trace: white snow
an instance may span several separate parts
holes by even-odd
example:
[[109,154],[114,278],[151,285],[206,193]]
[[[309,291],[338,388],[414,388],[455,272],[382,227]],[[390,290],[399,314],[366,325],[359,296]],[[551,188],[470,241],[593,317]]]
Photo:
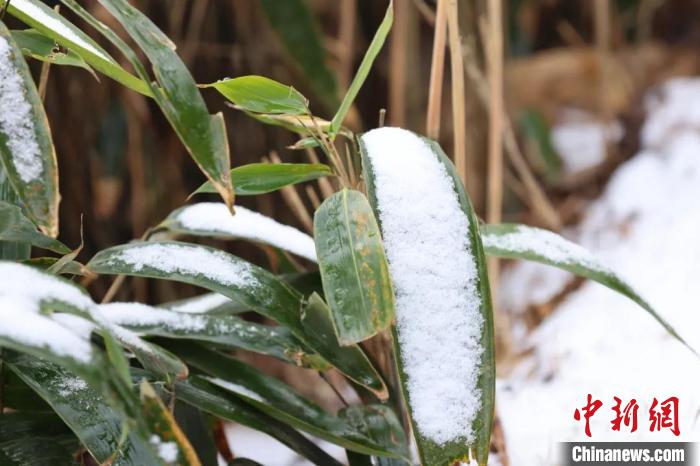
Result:
[[28,0],[11,0],[11,6],[34,19],[35,21],[39,22],[45,27],[55,32],[74,44],[86,50],[102,59],[114,63],[113,59],[107,56],[102,52],[76,34],[72,29],[62,22],[46,13],[39,7]]
[[23,182],[28,183],[40,178],[43,171],[43,160],[40,147],[35,132],[32,106],[27,96],[23,80],[13,62],[13,50],[7,39],[0,35],[0,131],[7,137],[6,144],[12,157],[14,167]]
[[150,438],[150,443],[156,447],[159,456],[162,460],[168,464],[173,463],[177,460],[178,454],[178,447],[176,443],[171,441],[164,442],[156,435],[152,435]]
[[206,326],[207,320],[201,316],[186,314],[154,307],[139,303],[128,303],[117,302],[99,305],[100,312],[103,317],[112,323],[117,325],[137,327],[142,326],[161,326],[172,329],[186,330],[194,332],[203,330]]
[[533,253],[555,263],[565,265],[583,265],[594,270],[608,273],[609,269],[587,250],[579,245],[567,240],[561,236],[550,231],[526,226],[521,224],[511,232],[502,235],[494,234],[482,234],[483,247],[498,248],[518,253]]
[[51,275],[43,273],[32,267],[25,265],[9,262],[0,262],[0,295],[7,294],[30,296],[37,301],[46,302],[62,302],[83,310],[88,310],[93,304],[92,299],[78,288]]
[[171,244],[147,243],[142,245],[128,248],[117,254],[111,261],[118,260],[130,265],[138,272],[145,267],[150,267],[165,273],[177,273],[187,276],[203,276],[220,284],[242,288],[256,286],[258,282],[252,275],[250,265],[242,261],[235,261],[229,256],[223,252],[192,245],[178,244]]
[[218,378],[210,377],[203,377],[212,383],[220,387],[232,392],[237,393],[257,401],[262,402],[266,402],[259,394],[248,388],[242,385],[238,384]]
[[232,215],[224,203],[199,203],[182,208],[174,219],[187,229],[218,233],[223,235],[252,240],[267,244],[293,253],[316,263],[315,244],[313,238],[297,229],[280,223],[271,218],[240,206],[236,206],[236,214]]
[[169,306],[169,310],[185,313],[192,313],[196,314],[201,313],[206,313],[231,301],[230,299],[223,295],[218,293],[208,293]]
[[562,171],[567,174],[575,174],[597,166],[605,160],[607,145],[619,141],[624,135],[623,129],[620,123],[616,121],[610,123],[606,123],[596,119],[594,115],[579,110],[569,109],[560,116],[560,121],[552,127],[550,134],[553,145],[562,162]]
[[[497,382],[497,402],[511,465],[557,465],[558,441],[586,441],[582,423],[574,421],[573,410],[584,406],[588,392],[605,404],[591,419],[592,441],[696,441],[700,436],[700,362],[688,349],[674,339],[636,304],[606,288],[587,282],[564,301],[527,339],[532,355],[524,358],[509,376]],[[587,211],[573,238],[643,291],[648,300],[695,349],[700,348],[700,314],[697,310],[700,294],[697,278],[700,274],[700,163],[700,79],[679,79],[670,82],[652,95],[665,97],[652,98],[651,112],[643,129],[643,150],[616,170],[602,196]],[[648,411],[654,396],[660,401],[672,395],[680,398],[680,438],[667,431],[649,432]],[[635,397],[639,404],[639,427],[635,433],[611,431],[613,395],[626,402]],[[528,281],[531,271],[518,265],[508,272],[502,283],[504,293],[518,280]],[[524,308],[531,300],[525,294],[519,304]]]
[[468,220],[461,209],[453,182],[442,164],[424,141],[411,132],[396,128],[382,128],[368,132],[362,137],[374,172],[378,209],[387,256],[396,296],[397,325],[403,365],[406,373],[409,397],[413,418],[421,434],[439,444],[454,440],[469,441],[474,437],[470,427],[480,405],[480,391],[477,386],[478,369],[483,351],[480,342],[483,321],[480,311],[481,300],[476,288],[477,276],[476,265],[470,249]]
[[55,389],[57,389],[58,394],[64,397],[68,397],[73,395],[88,388],[88,384],[82,379],[76,376],[70,376],[66,375],[66,376],[62,378],[57,381]]
[[56,355],[71,358],[77,362],[86,364],[91,362],[93,353],[89,340],[83,335],[74,333],[49,317],[40,314],[40,308],[39,301],[30,297],[0,293],[0,314],[2,318],[2,325],[0,325],[0,338],[4,337],[11,341],[32,347],[41,348],[46,348]]

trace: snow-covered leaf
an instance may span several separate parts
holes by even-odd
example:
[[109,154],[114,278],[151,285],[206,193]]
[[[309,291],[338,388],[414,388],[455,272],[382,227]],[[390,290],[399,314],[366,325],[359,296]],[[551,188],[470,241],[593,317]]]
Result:
[[314,214],[314,236],[325,296],[331,311],[337,336],[341,344],[346,345],[361,342],[390,327],[394,318],[394,296],[379,228],[367,199],[358,191],[344,189],[325,200]]
[[[285,326],[299,340],[349,377],[372,390],[381,393],[386,391],[383,381],[359,346],[341,347],[335,338],[329,314],[312,312],[315,319],[302,323],[303,296],[269,272],[232,255],[210,247],[171,241],[159,242],[136,242],[107,249],[100,252],[89,262],[88,268],[97,273],[110,274],[121,274],[171,280],[192,284],[220,293]],[[319,309],[317,302],[311,310]]]
[[478,222],[465,191],[450,162],[437,144],[405,130],[394,128],[382,128],[367,133],[360,138],[363,167],[369,195],[380,224],[396,298],[396,326],[395,337],[401,380],[410,411],[419,453],[424,466],[443,466],[473,455],[481,466],[487,462],[494,407],[495,376],[492,310],[484,255],[478,230]]
[[[330,167],[324,164],[288,163],[253,163],[234,168],[230,173],[236,195],[255,195],[269,193],[280,189],[286,186],[313,180],[324,177],[333,175]],[[210,182],[206,182],[192,194],[216,192]]]
[[[143,51],[149,60],[159,87],[149,81],[149,86],[154,98],[194,160],[209,179],[228,207],[232,209],[235,197],[230,178],[230,155],[224,119],[222,114],[210,115],[198,88],[188,69],[176,53],[175,46],[165,34],[148,18],[126,0],[100,0],[101,4],[114,16]],[[119,42],[120,48],[127,56],[143,80],[149,79],[136,54],[123,42]]]
[[203,411],[223,419],[236,422],[271,436],[309,460],[314,464],[320,466],[343,466],[325,452],[312,441],[291,427],[267,415],[241,399],[220,387],[199,376],[192,376],[186,381],[177,383],[176,390],[178,399]]
[[175,421],[172,413],[166,408],[158,395],[148,381],[143,380],[140,385],[140,395],[144,420],[153,434],[149,439],[151,449],[155,450],[160,464],[167,466],[202,466],[189,441]]
[[353,103],[365,81],[372,67],[375,60],[379,54],[392,27],[393,21],[393,0],[389,4],[385,16],[375,34],[349,87],[339,108],[333,118],[329,130],[330,134],[333,136],[339,132],[342,124]]
[[138,303],[113,303],[100,306],[103,316],[112,323],[126,328],[141,335],[207,342],[226,347],[238,348],[274,357],[291,363],[319,369],[326,368],[327,364],[317,355],[313,354],[291,335],[288,329],[280,326],[274,327],[246,321],[236,316],[183,313],[149,306]]
[[0,201],[0,240],[31,244],[31,245],[56,252],[62,254],[66,254],[70,252],[69,248],[61,242],[38,231],[33,223],[23,215],[20,207],[6,202]]
[[4,24],[0,22],[0,110],[0,168],[4,173],[25,209],[26,214],[47,236],[56,237],[58,233],[58,208],[60,197],[58,191],[58,171],[55,151],[45,112],[29,69],[19,48]]
[[316,253],[313,238],[295,228],[282,224],[271,218],[241,206],[237,206],[235,215],[231,214],[223,203],[199,203],[176,209],[158,226],[180,234],[185,234],[214,237],[226,239],[245,239],[273,246],[300,256],[311,261],[316,262]]
[[482,225],[482,240],[486,254],[503,258],[528,260],[542,263],[562,269],[579,276],[593,280],[627,297],[641,306],[645,310],[674,337],[694,351],[679,335],[673,327],[630,285],[622,278],[586,249],[550,231],[518,224]]
[[158,463],[144,442],[137,436],[131,433],[124,444],[120,444],[123,428],[123,422],[101,395],[84,380],[67,369],[44,360],[23,355],[5,353],[2,357],[10,370],[18,376],[42,398],[46,401],[76,435],[82,443],[98,462],[103,463],[114,456],[114,466],[138,466]]
[[218,352],[196,345],[188,344],[180,347],[178,353],[183,355],[188,363],[210,375],[209,381],[235,394],[260,410],[277,419],[317,437],[351,450],[371,454],[408,457],[408,453],[404,434],[398,420],[393,412],[381,405],[371,405],[357,408],[344,415],[332,416],[314,403],[298,394],[292,387],[274,378],[268,376],[251,366]]
[[181,313],[198,314],[238,314],[249,311],[247,307],[221,294],[217,293],[206,293],[191,298],[187,298],[162,304],[160,307]]
[[201,87],[213,87],[225,97],[236,105],[239,109],[255,113],[278,114],[299,115],[308,113],[307,100],[304,96],[292,87],[262,76],[250,75],[229,79],[224,79]]
[[145,95],[150,95],[150,90],[146,83],[128,72],[123,68],[102,48],[86,34],[43,2],[39,0],[11,0],[8,9],[9,13],[42,34],[54,40],[59,44],[69,50],[69,54],[75,53],[93,68],[122,84]]

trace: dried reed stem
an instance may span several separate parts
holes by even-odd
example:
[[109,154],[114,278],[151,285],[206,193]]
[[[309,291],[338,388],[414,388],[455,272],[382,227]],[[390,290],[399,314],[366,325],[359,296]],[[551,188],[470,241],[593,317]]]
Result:
[[409,23],[408,10],[411,6],[408,0],[395,0],[394,12],[395,18],[391,33],[391,43],[389,64],[388,99],[389,118],[392,126],[406,127],[406,93],[408,72],[407,68],[408,56],[407,44],[408,46]]
[[439,137],[440,128],[441,108],[442,91],[444,68],[444,62],[446,38],[446,4],[448,0],[438,0],[434,34],[430,81],[428,96],[428,106],[426,128],[426,135],[431,138],[436,139]]
[[[313,230],[313,221],[310,213],[296,190],[293,186],[286,186],[281,189],[281,193],[285,202],[300,221],[307,232],[311,233]],[[275,152],[271,152],[269,158],[274,163],[281,163],[281,160]],[[262,161],[266,161],[264,157]]]
[[470,180],[474,177],[474,170],[468,170],[467,161],[466,134],[466,112],[465,97],[464,68],[458,17],[458,7],[457,0],[448,0],[446,14],[449,34],[451,74],[453,124],[454,158],[456,169],[467,190],[474,187]]

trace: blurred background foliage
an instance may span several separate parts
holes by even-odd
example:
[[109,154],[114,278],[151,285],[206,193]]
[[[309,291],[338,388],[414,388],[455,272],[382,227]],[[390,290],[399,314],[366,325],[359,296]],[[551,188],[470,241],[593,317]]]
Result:
[[[555,223],[538,215],[537,201],[532,199],[506,158],[504,184],[504,219],[557,228],[575,221],[582,205],[598,192],[615,166],[636,152],[639,125],[643,117],[641,97],[646,90],[671,76],[697,74],[700,63],[700,2],[692,0],[514,0],[504,2],[506,116],[515,129],[518,145],[556,213]],[[88,258],[101,249],[137,238],[180,205],[205,180],[153,102],[104,77],[99,81],[83,69],[52,66],[45,101],[57,149],[61,178],[61,240],[75,248],[81,241],[81,216],[85,245],[81,257]],[[137,0],[136,5],[170,36],[198,83],[210,83],[225,77],[260,74],[294,86],[310,99],[313,113],[329,119],[344,93],[387,7],[383,0]],[[436,4],[429,0],[395,0],[395,23],[389,39],[345,123],[357,132],[378,126],[386,108],[385,123],[425,132]],[[464,99],[470,190],[479,213],[485,215],[488,114],[479,91],[485,68],[481,29],[486,12],[485,0],[462,0],[458,2],[465,62],[466,88]],[[604,162],[582,172],[563,173],[548,130],[569,107],[585,111],[603,120],[619,120],[625,129],[622,137],[609,144]],[[203,91],[211,112],[225,112],[233,167],[270,158],[290,162],[309,161],[307,152],[287,149],[296,140],[290,132],[262,124],[230,108],[212,88]],[[157,303],[193,295],[194,289],[173,283],[135,279],[121,289],[118,299]],[[236,202],[308,231],[308,224],[282,193],[238,198]],[[440,141],[445,148],[452,148],[453,136],[449,64],[450,55],[446,53],[445,81],[442,96]],[[223,245],[242,257],[282,271],[288,266],[273,254],[241,244]],[[94,0],[80,3],[116,31],[123,32],[117,22]],[[324,191],[315,183],[296,190],[309,210]],[[90,285],[97,296],[102,296],[110,283],[103,278]],[[77,24],[85,25],[68,11],[61,11]],[[40,63],[31,63],[37,77]],[[115,57],[121,56],[102,42]],[[10,27],[20,26],[8,17]]]

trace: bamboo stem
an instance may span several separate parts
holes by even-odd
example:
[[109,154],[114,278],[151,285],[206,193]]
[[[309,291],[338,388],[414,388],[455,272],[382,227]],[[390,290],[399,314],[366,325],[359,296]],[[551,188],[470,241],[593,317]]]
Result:
[[454,156],[455,165],[458,173],[468,191],[475,186],[470,182],[474,174],[473,170],[468,170],[467,161],[466,134],[466,113],[465,96],[464,69],[458,18],[458,7],[457,0],[449,0],[446,13],[449,33],[452,97]]
[[446,4],[448,0],[438,0],[434,36],[430,80],[428,96],[428,104],[426,128],[426,135],[431,138],[436,139],[439,137],[440,128],[441,108],[442,90],[444,70],[444,62],[446,38]]

